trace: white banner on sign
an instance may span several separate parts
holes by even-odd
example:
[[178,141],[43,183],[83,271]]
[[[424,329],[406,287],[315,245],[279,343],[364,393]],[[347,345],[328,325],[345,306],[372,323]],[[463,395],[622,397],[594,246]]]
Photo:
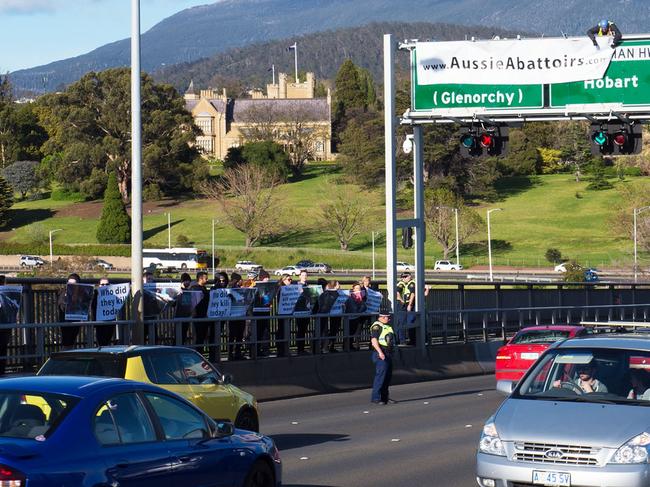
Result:
[[110,321],[116,319],[122,309],[127,298],[130,292],[130,283],[124,283],[97,287],[96,321]]
[[221,288],[210,290],[210,296],[207,317],[212,318],[220,318],[230,316],[231,309],[233,300],[231,299],[229,289]]
[[383,297],[381,293],[372,289],[366,289],[367,292],[366,297],[366,304],[367,308],[366,309],[368,313],[378,314],[380,312],[380,308]]
[[208,309],[208,318],[239,317],[247,316],[255,298],[257,291],[255,288],[230,288],[226,289],[212,289],[210,292],[210,299]]
[[416,42],[417,71],[417,81],[419,85],[451,84],[510,85],[535,85],[572,82],[595,79],[602,79],[609,65],[614,51],[610,46],[611,39],[607,37],[598,38],[599,47],[595,47],[589,39],[585,38],[505,40],[492,41]]
[[279,297],[277,311],[277,315],[289,315],[293,314],[297,302],[303,291],[303,285],[288,285],[279,287]]

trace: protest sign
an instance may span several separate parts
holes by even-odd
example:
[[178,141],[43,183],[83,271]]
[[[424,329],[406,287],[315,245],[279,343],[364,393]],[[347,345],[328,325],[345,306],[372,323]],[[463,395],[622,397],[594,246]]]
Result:
[[210,298],[207,316],[211,318],[238,317],[246,316],[254,301],[257,290],[254,288],[229,288],[227,289],[212,289],[210,293]]
[[182,292],[181,283],[155,283],[145,283],[143,287],[144,307],[144,316],[149,319],[158,317],[176,298]]
[[67,283],[66,296],[65,321],[87,321],[89,317],[90,308],[94,292],[94,286],[90,284]]
[[17,323],[17,316],[21,308],[22,290],[22,286],[0,286],[0,324]]
[[378,314],[380,311],[380,307],[383,299],[383,295],[379,292],[371,289],[366,289],[366,307],[368,313]]
[[302,285],[288,285],[280,287],[280,288],[277,312],[278,315],[288,315],[293,314],[298,300],[303,292]]
[[130,293],[130,283],[123,283],[97,287],[97,292],[96,315],[96,321],[108,321],[116,319],[121,311]]
[[345,309],[345,304],[349,298],[350,290],[338,290],[338,295],[336,299],[331,308],[330,313],[332,315],[339,315],[344,313]]
[[310,285],[306,286],[303,286],[302,292],[297,301],[294,311],[294,316],[306,316],[311,314],[316,307],[318,300],[318,298],[322,292],[322,286],[318,285]]
[[180,318],[191,317],[196,307],[201,301],[203,298],[203,292],[196,290],[182,290],[181,294],[177,296],[176,301],[175,317]]
[[258,289],[254,303],[253,312],[270,312],[271,305],[276,294],[278,286],[273,282],[257,282],[254,289]]

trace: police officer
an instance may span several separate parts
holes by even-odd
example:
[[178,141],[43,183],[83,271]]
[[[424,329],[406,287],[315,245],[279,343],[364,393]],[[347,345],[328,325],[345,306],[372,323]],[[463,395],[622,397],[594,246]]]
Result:
[[375,365],[375,374],[371,399],[372,404],[388,404],[389,400],[389,386],[391,381],[393,364],[392,361],[392,354],[395,343],[395,337],[393,329],[390,323],[390,314],[383,310],[379,315],[378,320],[373,323],[370,328],[372,355],[372,360]]
[[598,47],[598,44],[595,38],[597,36],[601,37],[604,36],[608,36],[613,37],[613,41],[611,47],[614,48],[620,44],[622,38],[622,34],[621,32],[614,22],[603,19],[595,26],[587,31],[587,35],[593,42],[594,46]]

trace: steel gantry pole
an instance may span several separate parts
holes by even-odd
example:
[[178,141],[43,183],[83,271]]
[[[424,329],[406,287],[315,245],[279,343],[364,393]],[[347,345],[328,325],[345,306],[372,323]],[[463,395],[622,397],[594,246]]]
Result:
[[455,216],[455,222],[456,244],[456,263],[459,267],[460,265],[460,261],[459,250],[460,246],[459,233],[459,210],[458,208],[454,208]]
[[142,179],[141,156],[142,151],[141,130],[141,79],[140,56],[140,0],[132,0],[131,5],[131,119],[132,140],[131,171],[131,250],[132,257],[131,264],[132,318],[135,322],[131,343],[144,344],[143,303],[143,274],[142,243],[143,239],[142,230]]
[[646,207],[634,208],[633,211],[633,228],[634,250],[634,281],[637,282],[638,276],[638,263],[637,240],[637,218],[639,214],[646,210],[650,209],[650,206],[644,206]]
[[388,299],[393,312],[397,311],[396,306],[395,283],[397,254],[396,249],[396,212],[395,208],[396,192],[395,186],[396,174],[395,136],[396,132],[394,70],[395,45],[391,34],[384,34],[384,101],[385,123],[385,185],[386,229],[386,249],[387,285]]
[[425,350],[426,340],[426,300],[424,292],[425,290],[425,262],[424,245],[425,239],[424,208],[423,145],[422,128],[419,124],[413,127],[413,141],[414,145],[413,149],[414,177],[414,218],[416,222],[415,233],[416,289],[415,312],[417,316],[417,323],[419,324],[416,344],[421,350]]

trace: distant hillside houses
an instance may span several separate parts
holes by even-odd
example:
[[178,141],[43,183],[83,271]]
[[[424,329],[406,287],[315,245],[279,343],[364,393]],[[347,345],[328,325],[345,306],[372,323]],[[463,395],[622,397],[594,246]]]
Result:
[[202,90],[197,95],[192,82],[184,96],[187,110],[192,114],[195,123],[203,132],[197,139],[196,143],[205,156],[223,160],[231,147],[238,147],[248,142],[266,140],[273,140],[284,146],[286,151],[292,155],[298,154],[307,160],[328,160],[332,158],[331,147],[331,94],[329,90],[326,98],[315,98],[315,78],[313,73],[307,73],[305,82],[289,82],[286,74],[280,72],[277,83],[267,84],[266,95],[260,90],[252,91],[250,99],[232,99],[228,97],[225,89],[220,93],[212,89]]

